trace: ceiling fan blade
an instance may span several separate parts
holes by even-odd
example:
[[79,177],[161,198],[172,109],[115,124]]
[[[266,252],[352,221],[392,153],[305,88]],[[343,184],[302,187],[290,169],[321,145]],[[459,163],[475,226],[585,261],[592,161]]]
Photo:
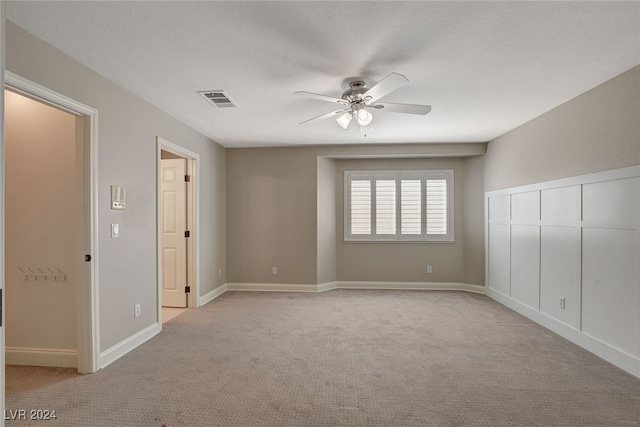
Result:
[[393,72],[392,72],[378,83],[366,91],[362,96],[366,103],[372,103],[408,82],[408,79],[403,75]]
[[427,105],[406,104],[400,103],[378,103],[370,107],[384,111],[404,113],[423,115],[428,114],[431,110],[431,106]]
[[347,105],[349,104],[349,101],[339,98],[332,97],[324,95],[303,91],[297,91],[293,93],[295,94],[293,95],[300,95],[308,97],[322,100],[340,104]]
[[304,121],[299,124],[303,124],[312,121],[325,119],[334,117],[335,116],[351,110],[348,109],[340,109],[342,110],[338,110],[327,113]]

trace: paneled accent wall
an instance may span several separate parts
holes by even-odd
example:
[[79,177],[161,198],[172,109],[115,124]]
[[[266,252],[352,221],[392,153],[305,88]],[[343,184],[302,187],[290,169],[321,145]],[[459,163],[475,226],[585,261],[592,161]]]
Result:
[[486,291],[487,295],[640,378],[640,166],[620,169],[485,193],[486,251]]

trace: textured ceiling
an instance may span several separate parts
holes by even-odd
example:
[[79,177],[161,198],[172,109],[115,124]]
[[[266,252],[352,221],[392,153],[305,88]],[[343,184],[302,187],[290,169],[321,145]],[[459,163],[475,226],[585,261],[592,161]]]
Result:
[[[245,2],[113,2],[7,1],[8,19],[226,147],[327,144],[441,142],[484,142],[496,137],[640,63],[640,2]],[[351,78],[362,78],[371,85],[393,71],[406,75],[410,82],[382,100],[433,105],[427,117],[374,111],[373,131],[363,138],[355,125],[345,131],[332,119],[299,125],[301,121],[337,109],[331,103],[294,96],[292,92],[302,90],[339,97]],[[197,91],[224,89],[240,107],[236,109],[215,109]]]

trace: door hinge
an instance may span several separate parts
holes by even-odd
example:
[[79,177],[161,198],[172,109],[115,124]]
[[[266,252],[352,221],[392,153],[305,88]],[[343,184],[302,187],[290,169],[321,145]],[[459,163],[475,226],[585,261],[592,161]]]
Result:
[[190,231],[185,231],[185,238],[189,238],[190,236]]
[[2,309],[3,289],[0,289],[0,327],[2,327],[2,317],[3,317],[2,313]]
[[191,180],[191,179],[190,175],[186,174],[188,175],[185,175],[185,182],[190,182]]
[[190,286],[185,286],[185,293],[190,293]]
[[92,258],[90,254],[86,254],[85,256],[85,260],[86,262],[90,262]]

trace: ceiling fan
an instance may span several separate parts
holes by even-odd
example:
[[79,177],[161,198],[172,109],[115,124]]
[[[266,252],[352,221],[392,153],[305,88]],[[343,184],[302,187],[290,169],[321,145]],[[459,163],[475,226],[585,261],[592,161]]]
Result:
[[300,123],[302,124],[317,120],[325,119],[339,116],[336,120],[342,128],[347,129],[354,117],[364,135],[369,130],[373,117],[370,110],[376,110],[423,115],[429,114],[432,106],[424,105],[382,102],[377,102],[379,99],[408,82],[408,80],[404,75],[392,72],[372,87],[368,89],[364,81],[356,80],[349,83],[349,88],[339,98],[303,91],[294,92],[295,95],[300,95],[339,104],[341,108],[337,110],[309,119]]

